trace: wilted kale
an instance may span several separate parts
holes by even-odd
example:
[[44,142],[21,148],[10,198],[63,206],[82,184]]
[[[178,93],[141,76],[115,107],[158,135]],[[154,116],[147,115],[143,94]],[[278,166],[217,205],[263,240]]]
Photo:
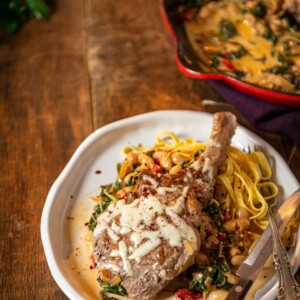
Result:
[[221,37],[225,39],[231,38],[237,34],[237,31],[233,23],[230,21],[226,19],[222,19],[219,24],[220,32]]
[[110,285],[112,284],[102,281],[99,277],[97,280],[104,291],[106,292],[115,294],[125,296],[127,295],[127,293],[124,287],[119,283],[115,285]]
[[207,286],[209,281],[212,285],[216,285],[219,288],[225,290],[230,290],[230,289],[233,285],[227,282],[227,278],[224,274],[225,272],[229,272],[231,269],[227,261],[224,257],[219,257],[215,262],[215,264],[211,267],[207,267],[205,268],[203,273],[202,274],[199,278],[192,281],[189,287],[189,291],[192,292],[204,292],[208,290],[209,286]]
[[252,10],[253,15],[259,18],[263,18],[266,15],[267,9],[266,5],[262,2],[261,1],[257,3],[257,4]]
[[221,221],[223,217],[222,211],[220,207],[215,202],[211,202],[213,203],[209,203],[205,208],[205,211],[211,218],[217,222],[217,221]]
[[109,200],[108,202],[104,202],[104,204],[99,204],[94,207],[94,211],[91,217],[88,225],[88,229],[92,231],[94,231],[94,230],[97,225],[97,219],[100,214],[109,206],[110,202]]
[[88,226],[89,230],[93,231],[97,225],[97,219],[100,214],[108,207],[111,202],[112,201],[116,201],[120,200],[114,195],[114,193],[122,188],[117,179],[114,184],[110,184],[103,186],[101,192],[100,196],[101,198],[101,202],[94,207],[94,212],[92,215]]
[[267,31],[261,36],[264,38],[270,41],[274,44],[276,44],[277,40],[277,38],[273,31],[269,28],[268,31]]
[[276,65],[272,67],[264,70],[265,72],[275,74],[284,74],[288,72],[289,71],[287,67],[279,65]]

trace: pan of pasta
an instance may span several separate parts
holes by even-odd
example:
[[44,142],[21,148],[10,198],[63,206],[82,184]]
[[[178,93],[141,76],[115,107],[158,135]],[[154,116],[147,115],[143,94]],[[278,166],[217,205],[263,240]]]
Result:
[[[235,118],[229,114],[212,115],[200,112],[182,111],[161,111],[138,116],[116,122],[99,129],[83,142],[50,190],[43,212],[41,227],[43,244],[50,269],[55,280],[70,299],[172,299],[190,300],[203,299],[224,299],[237,279],[236,270],[250,252],[255,243],[268,225],[268,201],[274,197],[283,198],[299,188],[299,184],[283,159],[271,146],[254,134],[240,126],[236,127]],[[247,295],[247,299],[276,299],[276,278],[271,257]],[[291,220],[282,238],[285,245],[292,255],[292,263],[295,268],[299,266],[300,258],[295,255],[299,249],[299,216],[295,215]],[[259,145],[266,151],[243,152],[244,147]],[[267,196],[264,192],[265,188],[270,192]]]

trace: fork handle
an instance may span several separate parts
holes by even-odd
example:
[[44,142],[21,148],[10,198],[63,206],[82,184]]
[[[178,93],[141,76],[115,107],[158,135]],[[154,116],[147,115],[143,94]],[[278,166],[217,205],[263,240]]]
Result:
[[274,242],[273,256],[273,260],[275,267],[279,274],[279,283],[278,300],[291,300],[300,299],[300,287],[296,280],[295,280],[291,270],[291,267],[288,254],[285,248],[282,243],[281,238],[272,212],[269,208],[269,217],[271,225],[273,238]]

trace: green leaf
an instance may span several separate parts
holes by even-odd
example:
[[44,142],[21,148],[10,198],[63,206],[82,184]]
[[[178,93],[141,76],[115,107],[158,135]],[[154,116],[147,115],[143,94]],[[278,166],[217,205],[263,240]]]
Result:
[[263,34],[262,37],[265,38],[265,39],[270,41],[274,44],[276,44],[277,41],[277,37],[271,29],[267,29],[269,30]]
[[288,72],[288,68],[285,66],[279,65],[275,65],[272,67],[264,70],[264,72],[275,74],[284,74]]
[[50,7],[46,4],[44,0],[27,0],[27,3],[30,10],[34,16],[38,19],[48,19],[51,13],[51,11]]
[[219,24],[220,32],[221,37],[225,39],[231,38],[237,34],[237,31],[233,23],[230,21],[226,19],[222,19]]
[[253,15],[259,18],[263,18],[266,15],[267,9],[266,5],[262,2],[258,2],[257,4],[252,10]]
[[119,201],[119,199],[114,195],[110,193],[105,189],[103,189],[103,194],[108,198],[113,201]]
[[0,27],[4,32],[6,34],[11,34],[15,32],[21,24],[21,23],[29,18],[29,15],[27,7],[23,5],[20,1],[9,1],[5,3],[0,3]]
[[207,278],[211,278],[211,284],[216,285],[218,288],[226,290],[230,289],[233,285],[227,282],[227,278],[224,274],[224,272],[228,272],[232,271],[227,261],[224,257],[221,257],[216,260],[214,265],[210,267],[205,267],[204,271],[202,272],[202,276],[200,276],[195,280],[193,280],[189,286],[189,292],[203,292],[207,291],[208,288],[205,283],[207,282]]
[[127,293],[125,289],[120,283],[115,285],[110,285],[112,284],[102,281],[99,277],[97,280],[102,288],[105,292],[111,293],[124,296],[127,296]]
[[111,201],[106,201],[108,202],[104,202],[104,204],[99,204],[94,207],[94,212],[91,217],[88,225],[88,229],[92,231],[94,231],[94,230],[97,225],[97,219],[100,214],[109,206],[110,202]]
[[1,26],[1,23],[0,26],[3,30],[5,34],[9,35],[13,33],[18,29],[19,25],[19,21],[15,19],[16,20],[11,20],[7,22],[5,22],[7,23]]

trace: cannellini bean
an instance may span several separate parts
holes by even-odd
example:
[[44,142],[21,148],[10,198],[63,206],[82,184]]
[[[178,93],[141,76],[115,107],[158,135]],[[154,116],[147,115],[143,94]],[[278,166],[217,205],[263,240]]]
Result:
[[250,220],[248,219],[237,219],[236,222],[237,225],[240,230],[242,230],[247,229],[250,225]]
[[234,266],[239,267],[246,258],[246,256],[242,255],[236,255],[232,257],[231,260],[231,264]]
[[180,165],[176,165],[172,167],[169,172],[171,174],[175,174],[182,170],[182,167]]
[[236,220],[228,220],[230,221],[226,221],[223,225],[225,231],[228,232],[234,232],[236,229]]
[[216,290],[211,292],[210,292],[207,298],[207,300],[223,300],[227,297],[228,293],[228,291],[220,290]]
[[160,160],[160,165],[163,169],[168,170],[170,170],[171,169],[173,165],[170,157],[168,156],[163,156]]
[[226,276],[228,283],[233,284],[235,284],[237,282],[238,278],[237,276],[231,273],[224,273],[225,277]]
[[177,165],[183,165],[181,164],[187,161],[191,159],[190,158],[181,154],[182,153],[177,152],[175,154],[174,152],[171,156],[172,160],[172,162]]
[[199,12],[200,17],[202,18],[206,18],[211,16],[215,11],[217,7],[218,6],[214,3],[216,2],[211,2],[203,6],[201,10]]
[[161,158],[168,155],[167,154],[165,151],[155,151],[153,154],[153,159],[157,161],[160,161]]
[[249,219],[249,214],[247,209],[243,207],[241,207],[237,210],[236,214],[237,218],[245,219]]
[[236,247],[234,247],[229,250],[230,257],[232,257],[236,255],[241,254],[241,251]]
[[138,160],[140,164],[145,164],[149,166],[154,164],[154,162],[152,158],[146,154],[144,153],[140,153],[138,156]]

